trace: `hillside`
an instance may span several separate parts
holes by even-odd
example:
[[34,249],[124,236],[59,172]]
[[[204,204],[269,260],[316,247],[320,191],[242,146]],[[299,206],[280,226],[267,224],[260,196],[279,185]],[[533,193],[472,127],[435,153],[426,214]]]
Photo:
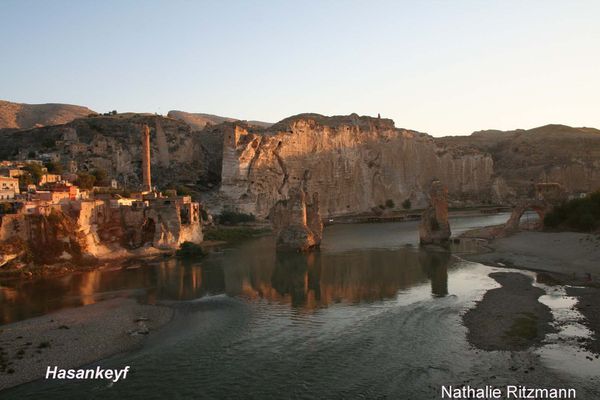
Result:
[[500,131],[492,130],[475,132],[469,136],[458,136],[437,138],[436,142],[440,145],[458,152],[482,151],[490,154],[493,158],[495,173],[505,179],[507,184],[523,194],[531,181],[539,181],[559,182],[572,192],[587,192],[600,187],[600,130],[589,128],[575,128],[563,125],[547,125],[529,130]]
[[85,117],[95,112],[86,107],[66,104],[56,104],[52,103],[44,104],[32,104],[16,103],[0,100],[0,129],[8,128],[13,129],[29,129],[35,127],[64,124],[72,121],[77,118]]
[[[213,125],[217,125],[224,122],[234,122],[240,120],[233,118],[223,117],[215,115],[200,113],[192,113],[175,110],[171,110],[167,115],[168,117],[180,120],[186,123],[194,130],[201,130],[208,124]],[[268,127],[272,125],[272,123],[257,121],[244,121],[250,125],[262,127]]]
[[214,207],[226,205],[262,216],[267,215],[272,205],[283,197],[288,187],[312,177],[307,184],[312,191],[318,192],[326,215],[368,212],[391,199],[396,206],[409,198],[415,207],[422,206],[430,179],[442,179],[448,186],[452,205],[457,207],[480,204],[512,204],[518,196],[528,195],[533,182],[559,182],[571,193],[587,192],[600,188],[600,131],[592,128],[574,128],[562,125],[550,125],[528,130],[476,132],[469,136],[435,138],[423,133],[395,128],[393,120],[352,115],[326,117],[316,114],[298,114],[266,127],[219,116],[172,111],[167,118],[156,115],[130,113],[79,118],[66,124],[0,132],[0,159],[25,159],[36,157],[59,159],[73,171],[103,170],[124,186],[139,187],[141,159],[140,123],[151,127],[153,182],[161,188],[182,185],[209,192],[219,188]]

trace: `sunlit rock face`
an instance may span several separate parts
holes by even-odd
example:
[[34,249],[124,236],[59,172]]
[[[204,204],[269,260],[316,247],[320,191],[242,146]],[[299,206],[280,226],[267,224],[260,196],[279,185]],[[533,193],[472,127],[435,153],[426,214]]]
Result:
[[240,211],[266,217],[275,203],[288,197],[289,188],[300,183],[308,172],[312,177],[307,183],[307,192],[319,194],[321,214],[325,217],[367,212],[391,200],[397,205],[409,198],[413,207],[424,207],[427,203],[426,194],[430,180],[436,178],[448,183],[451,199],[478,202],[490,197],[494,163],[489,155],[479,152],[457,153],[437,147],[432,137],[418,132],[395,128],[392,120],[359,116],[355,115],[330,117],[313,114],[302,114],[282,121],[267,129],[257,129],[239,124],[233,124],[223,128],[223,155],[220,193],[224,204],[231,205]]
[[429,197],[429,205],[423,213],[419,227],[420,243],[425,245],[428,244],[444,244],[449,240],[451,233],[448,217],[448,188],[441,182],[437,180],[432,182]]
[[110,203],[102,200],[88,201],[69,201],[57,206],[49,215],[32,215],[22,212],[0,216],[0,251],[3,255],[0,259],[0,265],[30,258],[37,264],[52,264],[65,261],[80,262],[93,258],[106,259],[148,254],[156,250],[176,250],[184,242],[202,243],[203,237],[200,217],[199,204],[185,198],[159,198],[144,202],[140,202],[135,206],[111,207]]
[[319,208],[318,193],[313,194],[312,202],[308,195],[303,189],[296,187],[288,190],[288,198],[277,202],[273,208],[270,217],[273,222],[273,226],[277,239],[277,249],[282,250],[305,251],[319,247],[322,238],[323,226],[319,212]]

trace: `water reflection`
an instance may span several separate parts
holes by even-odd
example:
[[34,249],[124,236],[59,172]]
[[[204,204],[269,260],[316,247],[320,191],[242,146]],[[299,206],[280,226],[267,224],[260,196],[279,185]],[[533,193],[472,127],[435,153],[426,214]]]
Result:
[[391,249],[374,249],[336,253],[324,251],[307,254],[291,253],[276,253],[273,248],[273,238],[266,237],[219,254],[213,254],[200,262],[188,262],[170,259],[109,270],[100,270],[28,282],[7,282],[0,286],[0,312],[1,324],[47,313],[61,308],[85,305],[116,297],[135,297],[141,302],[153,304],[163,300],[189,300],[208,295],[221,294],[248,299],[258,299],[292,305],[291,307],[312,310],[341,302],[354,303],[379,301],[394,298],[400,291],[430,281],[433,296],[445,296],[448,292],[448,267],[451,263],[450,253],[423,251],[410,247]]

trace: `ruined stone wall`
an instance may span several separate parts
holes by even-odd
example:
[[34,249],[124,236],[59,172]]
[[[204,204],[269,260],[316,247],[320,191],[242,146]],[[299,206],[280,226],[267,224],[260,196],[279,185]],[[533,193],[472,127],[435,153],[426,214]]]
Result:
[[309,115],[282,121],[271,129],[260,132],[250,132],[240,125],[224,134],[221,195],[240,211],[265,217],[276,202],[287,197],[288,188],[301,182],[307,172],[312,177],[307,183],[307,191],[319,195],[322,216],[332,216],[369,211],[391,199],[398,206],[406,199],[410,199],[414,207],[425,206],[429,181],[435,178],[447,181],[451,199],[480,201],[482,197],[489,197],[493,172],[493,163],[490,156],[480,153],[456,156],[452,153],[440,151],[431,137],[412,131],[396,129],[391,120],[354,116],[331,118]]

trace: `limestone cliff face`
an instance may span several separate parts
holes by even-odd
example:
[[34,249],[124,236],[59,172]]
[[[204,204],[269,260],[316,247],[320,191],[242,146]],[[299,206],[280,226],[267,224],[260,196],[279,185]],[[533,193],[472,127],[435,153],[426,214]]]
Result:
[[150,254],[158,250],[175,250],[185,241],[200,243],[203,237],[198,204],[182,199],[157,198],[149,201],[139,202],[134,206],[111,207],[109,202],[99,200],[91,201],[73,201],[54,206],[48,215],[35,215],[23,213],[0,215],[0,266],[12,261],[31,262],[38,264],[51,264],[67,261],[78,263],[92,258],[107,259],[135,256]]
[[588,192],[600,187],[600,130],[589,128],[575,128],[562,125],[547,125],[529,130],[501,131],[486,131],[476,132],[469,136],[461,136],[437,138],[439,145],[456,152],[480,151],[488,153],[493,157],[496,176],[502,180],[503,189],[499,187],[500,191],[507,189],[513,194],[505,192],[504,197],[525,197],[533,182],[558,182],[570,193]]
[[432,137],[417,132],[395,128],[392,120],[356,116],[328,117],[312,114],[304,114],[284,120],[267,130],[254,130],[241,125],[231,125],[224,133],[221,193],[226,200],[241,211],[265,217],[276,202],[286,198],[290,186],[300,184],[308,173],[311,177],[307,182],[307,192],[319,194],[322,216],[329,216],[366,212],[391,200],[397,205],[409,198],[414,206],[425,206],[429,182],[436,177],[448,183],[451,198],[464,200],[488,197],[493,173],[493,163],[490,156],[480,152],[459,155],[438,148]]
[[0,217],[0,249],[4,249],[11,261],[24,258],[37,264],[50,264],[67,260],[79,262],[85,254],[85,240],[76,227],[75,221],[60,210],[55,209],[48,215],[34,215],[24,214],[4,215]]

